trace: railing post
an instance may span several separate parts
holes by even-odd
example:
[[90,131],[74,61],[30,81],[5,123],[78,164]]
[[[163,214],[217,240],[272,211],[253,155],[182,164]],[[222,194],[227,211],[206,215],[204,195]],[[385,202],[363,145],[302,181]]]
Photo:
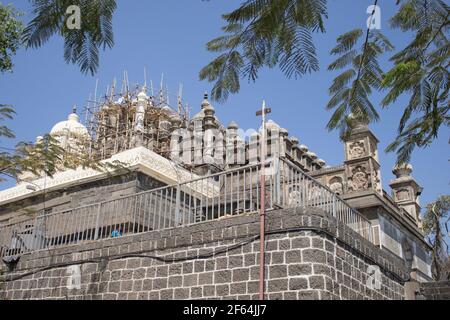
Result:
[[95,233],[94,240],[98,240],[99,234],[99,227],[101,211],[102,204],[101,202],[98,206],[97,216],[95,229]]
[[35,223],[34,221],[35,226],[34,230],[39,232],[39,237],[41,238],[38,249],[39,250],[48,248],[47,234],[46,225],[46,220],[45,213],[44,213],[40,215],[38,214],[35,218]]
[[181,218],[180,209],[180,184],[177,185],[176,198],[175,215],[175,221],[176,225],[179,225],[182,217]]
[[26,248],[32,251],[36,249],[36,245],[38,233],[37,231],[36,233],[37,229],[37,216],[34,218],[33,227],[32,233],[30,247],[32,248]]
[[337,218],[336,207],[336,196],[337,195],[333,194],[333,202],[332,207],[333,205],[332,212],[334,218]]
[[133,204],[133,219],[132,230],[131,234],[135,234],[136,224],[136,218],[138,209],[137,206],[138,196],[136,195],[131,198],[134,199]]
[[278,157],[276,157],[273,162],[274,162],[273,166],[275,171],[275,175],[274,173],[275,179],[275,188],[274,192],[275,192],[276,205],[281,207],[281,175],[280,170],[281,172],[280,162]]

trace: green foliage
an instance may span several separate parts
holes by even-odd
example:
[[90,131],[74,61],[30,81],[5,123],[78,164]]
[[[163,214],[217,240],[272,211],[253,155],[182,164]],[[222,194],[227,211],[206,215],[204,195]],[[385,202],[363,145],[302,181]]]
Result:
[[247,0],[238,8],[230,13],[223,15],[226,25],[223,29],[225,34],[209,42],[206,47],[210,52],[221,53],[215,59],[200,71],[200,80],[206,79],[210,82],[215,82],[211,95],[214,100],[225,101],[230,94],[237,93],[240,89],[240,79],[245,77],[249,81],[255,81],[261,68],[278,66],[288,78],[301,76],[309,72],[317,71],[319,67],[314,44],[312,38],[312,32],[324,32],[324,20],[327,16],[326,7],[326,0]]
[[[0,104],[0,124],[6,120],[14,119],[13,118],[15,112],[12,108],[11,106]],[[13,138],[15,137],[14,133],[5,125],[0,125],[0,137]]]
[[63,148],[55,137],[47,134],[40,141],[33,143],[19,142],[13,152],[4,152],[0,153],[0,181],[2,181],[2,176],[10,177],[19,180],[21,174],[26,172],[31,173],[35,176],[47,176],[52,177],[56,172],[71,169],[81,168],[85,169],[88,168],[111,174],[113,170],[116,174],[120,170],[127,170],[121,162],[117,161],[110,163],[104,163],[92,158],[86,150],[86,143],[81,140],[77,142],[73,142],[70,148]]
[[[89,73],[93,74],[98,70],[99,64],[99,49],[111,48],[114,44],[112,20],[116,7],[116,0],[32,0],[34,18],[30,22],[24,31],[24,40],[27,47],[34,48],[38,48],[44,44],[55,34],[62,36],[64,39],[64,58],[67,63],[77,64],[83,73]],[[81,29],[68,29],[66,21],[70,15],[66,13],[67,8],[72,5],[79,6],[81,14]]]
[[[391,19],[391,28],[413,33],[414,39],[410,44],[392,57],[394,67],[384,75],[378,62],[379,55],[394,48],[380,32],[369,31],[361,48],[355,48],[362,40],[363,31],[358,29],[340,36],[331,54],[339,56],[329,67],[331,71],[345,69],[334,80],[330,88],[331,99],[326,107],[334,112],[327,126],[330,129],[340,129],[342,135],[348,133],[350,114],[363,121],[377,121],[379,117],[377,110],[369,100],[372,90],[389,90],[383,102],[383,107],[392,104],[403,94],[409,95],[410,100],[400,121],[397,139],[385,150],[398,152],[398,163],[408,162],[415,147],[426,147],[437,137],[440,129],[450,124],[448,95],[449,87],[449,56],[450,46],[448,38],[450,7],[442,0],[396,0],[399,10]],[[199,77],[215,83],[211,93],[215,100],[224,101],[231,94],[240,91],[240,78],[256,81],[260,68],[278,66],[288,78],[300,76],[319,69],[311,34],[318,31],[324,32],[323,20],[327,17],[327,1],[289,0],[247,0],[237,9],[223,17],[227,24],[223,29],[224,35],[207,43],[208,51],[220,53],[214,60],[201,70]]]
[[350,128],[349,116],[360,121],[368,123],[379,120],[378,112],[369,99],[373,89],[377,90],[381,88],[382,78],[383,72],[378,61],[379,56],[385,52],[393,49],[392,45],[387,38],[383,36],[380,32],[373,32],[368,34],[367,41],[363,42],[359,49],[355,48],[361,41],[363,33],[361,29],[356,29],[338,37],[337,44],[331,51],[331,55],[338,55],[339,57],[329,65],[328,70],[332,71],[344,69],[344,71],[335,78],[329,90],[331,98],[327,105],[327,110],[335,110],[327,125],[328,129],[339,129],[342,136],[348,135]]
[[20,15],[11,5],[5,6],[0,3],[0,72],[11,71],[13,66],[12,61],[12,56],[14,55],[21,44],[21,36],[23,29],[23,24],[18,18]]
[[441,128],[450,126],[450,118],[448,114],[450,109],[449,97],[450,79],[450,43],[448,38],[450,7],[440,0],[405,0],[397,13],[391,20],[391,27],[414,33],[414,38],[407,46],[392,57],[394,67],[384,75],[382,86],[389,90],[382,103],[384,107],[391,105],[404,93],[410,96],[399,124],[398,135],[394,142],[387,147],[386,151],[397,153],[399,164],[408,162],[415,147],[425,147],[430,145],[438,135]]
[[449,247],[445,239],[449,233],[450,221],[450,195],[445,195],[440,197],[435,201],[427,205],[423,220],[423,229],[428,240],[433,249],[432,252],[432,269],[435,280],[450,280],[450,273],[448,273],[447,266],[449,259]]
[[[114,171],[116,173],[120,170],[127,170],[121,162],[104,163],[92,158],[88,152],[83,152],[86,148],[87,142],[80,139],[74,141],[71,148],[62,148],[56,138],[48,134],[35,144],[23,142],[18,143],[15,149],[10,151],[2,151],[7,149],[0,149],[0,182],[7,177],[20,180],[20,175],[26,172],[31,173],[36,176],[41,176],[45,175],[51,177],[58,171],[69,169],[84,168],[90,168],[99,171],[105,172],[109,174]],[[7,106],[0,106],[0,123],[8,119],[12,119],[14,114],[14,110]],[[13,132],[4,125],[0,125],[0,138],[14,138]]]
[[[67,62],[79,64],[82,72],[89,72],[94,73],[98,67],[98,54],[100,48],[112,47],[113,43],[112,22],[112,17],[116,7],[115,1],[111,0],[32,0],[34,18],[24,30],[21,22],[17,20],[18,14],[12,7],[0,5],[0,71],[12,70],[11,58],[21,43],[21,36],[27,47],[37,48],[43,45],[53,34],[59,34],[65,38],[65,51],[64,55]],[[18,143],[13,151],[3,147],[0,151],[0,182],[9,177],[20,181],[20,175],[26,172],[31,173],[36,176],[53,176],[57,171],[82,167],[110,173],[120,170],[128,171],[121,162],[104,163],[90,157],[89,153],[80,151],[85,146],[82,141],[72,149],[62,148],[55,137],[46,134],[41,141],[35,144],[22,142]],[[15,138],[14,133],[3,123],[8,120],[12,120],[15,113],[11,106],[5,105],[0,105],[0,138]],[[66,10],[70,5],[79,5],[81,12],[81,29],[68,29],[66,22],[67,17]]]

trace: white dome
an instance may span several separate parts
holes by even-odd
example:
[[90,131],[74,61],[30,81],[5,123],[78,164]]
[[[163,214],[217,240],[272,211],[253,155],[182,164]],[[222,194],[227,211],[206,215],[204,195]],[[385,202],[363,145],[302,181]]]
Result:
[[231,130],[238,130],[239,128],[238,124],[234,121],[231,121],[228,126],[227,128]]
[[77,114],[73,113],[68,116],[68,120],[57,123],[52,129],[50,133],[51,135],[58,136],[70,134],[73,134],[77,136],[89,137],[89,133],[87,129],[84,125],[79,122],[79,118]]
[[[213,115],[214,119],[217,124],[221,124],[218,118],[215,114],[215,110],[213,106],[211,104],[208,99],[208,95],[209,94],[205,93],[204,98],[201,105],[201,109],[198,113],[193,116],[191,120],[191,125],[193,121],[203,121],[205,117],[208,113]],[[207,111],[207,113],[204,112]]]
[[57,123],[51,130],[50,134],[58,140],[60,147],[67,150],[68,148],[76,150],[83,153],[82,146],[83,145],[79,145],[79,142],[83,143],[91,138],[87,129],[84,125],[79,122],[79,118],[74,109],[74,112],[68,116],[68,120]]
[[[205,109],[200,110],[198,113],[193,116],[191,120],[193,121],[194,120],[202,120],[204,119],[206,115],[205,114]],[[217,123],[219,123],[219,121],[218,117],[214,115],[214,118]],[[207,108],[206,108],[207,111],[209,109]],[[210,108],[209,110],[211,110]]]

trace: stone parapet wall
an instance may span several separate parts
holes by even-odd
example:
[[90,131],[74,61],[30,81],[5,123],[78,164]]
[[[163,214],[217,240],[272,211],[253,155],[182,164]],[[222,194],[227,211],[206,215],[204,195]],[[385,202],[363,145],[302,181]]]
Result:
[[46,193],[45,197],[41,194],[22,201],[3,205],[0,208],[0,225],[22,221],[30,218],[30,212],[33,213],[43,209],[45,203],[46,210],[54,213],[72,209],[79,207],[96,204],[100,202],[108,201],[122,197],[130,196],[142,191],[158,188],[166,185],[159,181],[139,172],[131,172],[117,176],[111,177],[100,180],[75,186],[69,187],[63,190],[55,191]]
[[[81,244],[59,249],[38,252],[22,256],[13,271],[8,271],[3,265],[3,280],[0,298],[5,299],[170,299],[258,299],[259,259],[259,217],[255,215],[245,216],[236,216],[191,226]],[[349,228],[317,209],[296,209],[270,211],[267,218],[266,289],[267,299],[404,299],[404,283],[407,279],[407,273],[401,260],[377,248]],[[381,289],[368,288],[368,269],[372,264],[381,269]],[[77,281],[77,270],[81,271],[79,281]]]

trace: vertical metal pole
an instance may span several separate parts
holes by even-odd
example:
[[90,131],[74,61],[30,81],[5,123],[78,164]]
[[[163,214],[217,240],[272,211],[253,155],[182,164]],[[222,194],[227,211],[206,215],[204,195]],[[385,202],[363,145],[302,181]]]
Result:
[[260,182],[261,186],[260,191],[261,191],[260,202],[260,268],[259,273],[260,277],[259,282],[259,296],[260,300],[264,300],[265,278],[265,151],[265,142],[266,131],[265,124],[265,112],[266,110],[265,101],[263,101],[262,114],[262,123],[261,146],[261,172]]

